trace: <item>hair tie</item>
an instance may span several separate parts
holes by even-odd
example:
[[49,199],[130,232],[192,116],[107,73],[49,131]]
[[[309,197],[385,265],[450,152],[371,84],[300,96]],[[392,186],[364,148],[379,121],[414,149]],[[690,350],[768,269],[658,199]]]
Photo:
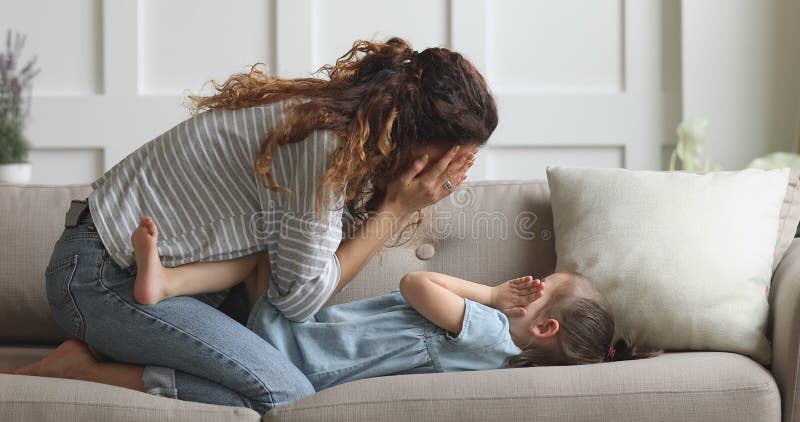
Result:
[[413,50],[409,58],[403,61],[404,64],[410,64],[418,55],[419,54],[417,50]]
[[613,346],[611,346],[608,351],[608,360],[613,360],[615,355],[616,350],[615,349]]

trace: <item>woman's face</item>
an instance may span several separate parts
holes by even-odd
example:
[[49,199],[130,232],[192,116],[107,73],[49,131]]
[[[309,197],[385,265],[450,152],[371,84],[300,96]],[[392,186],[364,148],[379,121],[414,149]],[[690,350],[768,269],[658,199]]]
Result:
[[[426,145],[426,146],[415,148],[412,153],[412,160],[418,159],[422,157],[426,154],[428,155],[429,159],[426,165],[426,168],[435,164],[448,152],[450,148],[430,145]],[[461,148],[454,159],[458,159],[459,156],[470,154],[476,154],[478,149],[479,143],[475,142],[467,142],[462,144],[461,143]]]
[[[419,174],[423,173],[426,169],[435,164],[448,152],[449,148],[430,145],[415,148],[411,151],[411,155],[407,164],[402,166],[400,171],[405,171],[411,164],[414,160],[422,158],[426,153],[429,158],[425,167]],[[461,144],[461,148],[456,156],[454,160],[464,155],[472,154],[476,154],[479,144],[478,142],[466,142]],[[384,189],[391,180],[373,180],[373,181],[377,187]]]

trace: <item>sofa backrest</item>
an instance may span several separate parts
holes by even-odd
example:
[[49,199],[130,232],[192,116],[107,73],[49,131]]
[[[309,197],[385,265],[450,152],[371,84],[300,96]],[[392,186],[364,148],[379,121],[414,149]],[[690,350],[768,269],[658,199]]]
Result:
[[[526,181],[497,181],[467,182],[426,213],[427,223],[419,228],[417,237],[403,245],[386,249],[372,260],[342,293],[331,299],[330,303],[342,303],[396,290],[401,277],[407,272],[417,270],[437,271],[492,285],[525,274],[541,276],[551,273],[555,265],[553,228],[547,183],[543,180]],[[0,242],[4,245],[0,249],[0,341],[18,343],[56,343],[68,337],[52,319],[46,297],[44,273],[54,245],[63,230],[64,217],[71,199],[83,199],[92,191],[89,185],[54,186],[0,184]]]
[[18,343],[52,343],[68,337],[52,318],[46,297],[44,273],[56,241],[64,230],[64,218],[71,200],[85,198],[91,191],[90,185],[67,185],[57,186],[0,184],[0,280],[0,341]]
[[427,210],[426,219],[429,224],[419,228],[418,237],[401,246],[384,249],[380,255],[376,256],[342,292],[328,303],[341,303],[385,293],[397,289],[402,276],[409,271],[436,271],[490,285],[496,285],[506,280],[524,275],[543,277],[555,269],[555,250],[552,215],[548,183],[544,180],[522,181],[485,181],[465,183],[449,196]]

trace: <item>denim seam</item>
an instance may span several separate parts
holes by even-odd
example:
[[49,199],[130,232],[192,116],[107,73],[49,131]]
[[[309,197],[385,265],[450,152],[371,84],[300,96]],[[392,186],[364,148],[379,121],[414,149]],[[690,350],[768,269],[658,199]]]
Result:
[[74,275],[78,265],[79,265],[79,256],[75,254],[75,268],[73,269],[73,273],[68,282],[66,288],[67,293],[72,303],[72,308],[76,311],[73,315],[74,322],[78,324],[78,329],[76,334],[79,339],[83,341],[85,337],[85,323],[84,318],[71,291],[71,286],[74,280]]
[[112,294],[122,303],[136,312],[174,329],[190,338],[191,338],[213,351],[220,354],[236,364],[248,374],[266,391],[270,401],[270,404],[274,404],[275,402],[272,392],[252,371],[240,362],[219,350],[214,347],[205,341],[189,333],[177,326],[161,319],[129,303],[115,291],[107,286],[103,281],[102,274],[102,268],[110,260],[102,259],[100,275],[98,279],[99,284],[105,289]]
[[69,241],[79,239],[84,239],[89,238],[94,239],[101,240],[99,236],[96,232],[79,232],[77,233],[67,234],[62,237],[61,241]]
[[[147,393],[153,395],[164,397],[174,398],[177,399],[177,388],[163,387],[157,387],[153,388],[147,389]],[[167,393],[166,395],[163,393]]]
[[70,256],[66,257],[59,261],[55,262],[52,266],[48,265],[45,271],[45,275],[49,275],[52,273],[70,265],[74,265],[77,266],[77,261],[78,253]]
[[433,352],[432,354],[431,346],[428,341],[433,341],[434,337],[425,337],[424,342],[425,348],[433,366],[435,371],[440,373],[444,372],[440,362],[437,355],[436,357]]
[[465,300],[465,308],[463,320],[461,329],[458,336],[453,336],[445,329],[445,339],[452,344],[456,344],[457,345],[463,343],[463,339],[465,335],[465,331],[469,329],[473,312],[473,306],[469,300]]
[[[71,303],[71,309],[75,311],[70,313],[70,317],[72,322],[70,331],[75,331],[74,336],[83,341],[85,329],[84,324],[84,319],[78,307],[70,288],[76,273],[79,261],[79,254],[75,254],[61,260],[46,268],[45,275],[47,276],[55,272],[71,266],[72,269],[63,288],[66,295]],[[74,333],[70,332],[71,336]]]

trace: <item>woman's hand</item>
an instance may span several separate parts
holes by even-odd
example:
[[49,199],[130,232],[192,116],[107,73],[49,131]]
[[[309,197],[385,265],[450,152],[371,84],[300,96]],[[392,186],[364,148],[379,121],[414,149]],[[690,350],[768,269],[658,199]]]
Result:
[[538,279],[534,279],[530,276],[523,276],[505,282],[492,288],[491,295],[490,306],[491,306],[503,312],[510,317],[520,317],[525,315],[527,305],[540,298],[543,294],[544,283]]
[[[383,204],[384,208],[393,211],[400,217],[405,217],[412,213],[437,202],[449,194],[466,179],[465,173],[474,161],[474,153],[457,155],[459,149],[458,145],[445,153],[438,162],[423,172],[427,163],[427,155],[414,161],[408,170],[403,173],[399,178],[387,186],[386,197]],[[449,190],[445,185],[447,179],[453,185]]]

